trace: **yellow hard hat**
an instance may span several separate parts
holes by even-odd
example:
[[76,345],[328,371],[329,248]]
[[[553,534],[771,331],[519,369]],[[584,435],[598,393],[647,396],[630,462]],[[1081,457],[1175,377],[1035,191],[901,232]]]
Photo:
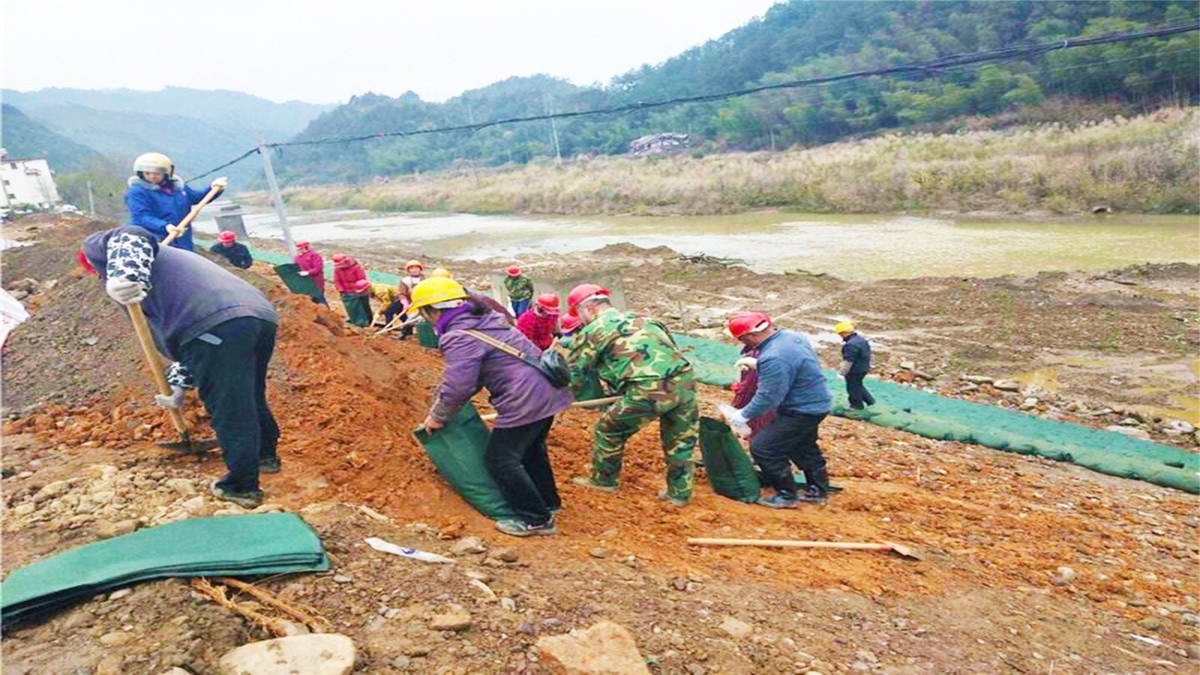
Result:
[[441,278],[452,279],[453,277],[452,273],[446,268],[439,267],[433,270],[430,275],[431,278]]
[[134,163],[134,170],[136,173],[147,172],[154,172],[161,173],[168,177],[173,176],[174,170],[174,165],[170,158],[161,153],[153,152],[148,152],[137,157]]
[[852,323],[847,321],[837,323],[834,327],[834,332],[838,334],[851,333],[855,331],[855,327]]
[[454,300],[466,299],[468,295],[460,284],[450,279],[438,277],[426,279],[417,284],[414,288],[411,295],[412,303],[408,311],[410,315],[415,314],[422,308]]

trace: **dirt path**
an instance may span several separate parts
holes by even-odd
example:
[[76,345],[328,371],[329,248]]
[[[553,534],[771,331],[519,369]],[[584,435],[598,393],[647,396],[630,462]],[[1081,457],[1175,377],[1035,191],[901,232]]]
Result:
[[[631,440],[620,493],[592,493],[567,482],[587,468],[593,412],[566,413],[551,434],[551,456],[565,499],[561,536],[528,540],[505,539],[443,484],[409,433],[423,416],[441,367],[436,353],[408,342],[368,338],[323,309],[284,293],[272,280],[249,275],[281,308],[282,324],[269,393],[283,429],[283,473],[264,477],[271,508],[297,511],[319,531],[335,563],[332,572],[264,580],[261,586],[321,613],[360,647],[359,672],[540,672],[532,644],[539,638],[610,618],[631,628],[642,651],[662,673],[837,672],[1130,672],[1195,666],[1200,627],[1200,526],[1194,497],[1148,484],[1105,477],[1078,467],[925,438],[837,418],[824,424],[822,438],[836,482],[847,488],[825,507],[779,512],[719,498],[703,481],[693,505],[675,510],[654,498],[664,478],[661,454],[652,428]],[[4,571],[111,533],[114,526],[146,526],[229,508],[206,496],[205,487],[223,468],[215,456],[203,461],[174,457],[151,443],[172,433],[136,364],[123,359],[116,335],[89,377],[116,382],[116,394],[58,404],[49,401],[7,423],[4,430]],[[175,665],[206,674],[225,650],[265,636],[260,629],[196,596],[179,580],[137,585],[131,595],[82,603],[30,626],[8,628],[2,643],[5,673],[159,673]],[[898,541],[917,547],[926,558],[919,564],[879,554],[696,548],[684,542],[690,536]],[[632,278],[706,277],[726,276],[736,296],[754,275],[664,263],[627,268]],[[457,557],[455,566],[431,566],[386,556],[364,546],[367,535]],[[41,312],[63,311],[94,280],[65,277],[42,299]],[[5,383],[34,364],[23,352],[38,324],[22,326],[4,355]],[[430,619],[454,605],[470,613],[472,626],[460,632],[430,630]],[[36,367],[52,372],[75,357],[72,350],[45,347]],[[100,302],[96,321],[120,324],[116,306]],[[640,305],[648,291],[642,283],[626,283],[631,304]],[[729,394],[704,388],[706,408]],[[482,580],[499,598],[492,601],[471,579]],[[460,273],[482,282],[483,265]],[[193,404],[189,415],[203,430],[204,418]],[[43,487],[67,480],[58,497]]]

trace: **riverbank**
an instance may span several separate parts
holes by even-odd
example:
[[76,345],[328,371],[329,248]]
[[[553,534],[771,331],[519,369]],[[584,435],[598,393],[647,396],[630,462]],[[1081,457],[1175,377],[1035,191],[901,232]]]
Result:
[[[1129,213],[1200,213],[1200,169],[1194,159],[1200,148],[1200,108],[1168,109],[1129,119],[1120,117],[1074,126],[1051,124],[949,134],[896,134],[805,149],[770,152],[638,158],[602,157],[505,169],[471,168],[422,176],[390,177],[387,182],[356,186],[293,186],[284,190],[285,201],[302,209],[361,208],[381,212],[439,211],[484,214],[579,214],[704,215],[738,213],[764,208],[821,213],[1017,213],[1080,214],[1100,206]],[[246,203],[267,204],[265,193],[242,195]]]

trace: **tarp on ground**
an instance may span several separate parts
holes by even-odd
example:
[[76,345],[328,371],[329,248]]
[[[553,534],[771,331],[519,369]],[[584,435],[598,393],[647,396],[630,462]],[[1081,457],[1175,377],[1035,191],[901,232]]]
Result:
[[[865,421],[931,438],[972,443],[996,449],[1069,462],[1110,475],[1139,480],[1200,494],[1200,456],[1182,449],[1062,421],[1041,418],[1011,410],[942,396],[890,382],[870,379],[865,383],[878,402],[865,412]],[[734,364],[740,356],[740,348],[732,344],[675,333],[675,338],[695,367],[697,379],[708,384],[725,387],[739,379]],[[844,415],[848,409],[844,384],[835,371],[826,369],[825,375],[835,401],[833,415]]]
[[0,586],[0,612],[4,623],[93,596],[99,593],[141,581],[169,577],[244,576],[327,570],[329,563],[320,540],[315,531],[296,515],[287,513],[269,513],[238,516],[188,519],[145,529],[126,535],[75,548],[16,570]]

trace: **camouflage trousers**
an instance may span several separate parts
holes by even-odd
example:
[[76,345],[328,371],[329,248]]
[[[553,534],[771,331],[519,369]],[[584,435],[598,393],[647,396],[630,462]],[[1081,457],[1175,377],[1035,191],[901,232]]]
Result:
[[649,422],[658,419],[660,424],[660,434],[667,470],[666,479],[668,495],[673,499],[687,500],[691,495],[695,480],[693,454],[697,446],[699,417],[694,379],[691,372],[685,372],[665,380],[631,383],[624,392],[622,399],[609,407],[598,421],[595,428],[593,456],[593,481],[603,485],[616,485],[621,471],[626,441]]

